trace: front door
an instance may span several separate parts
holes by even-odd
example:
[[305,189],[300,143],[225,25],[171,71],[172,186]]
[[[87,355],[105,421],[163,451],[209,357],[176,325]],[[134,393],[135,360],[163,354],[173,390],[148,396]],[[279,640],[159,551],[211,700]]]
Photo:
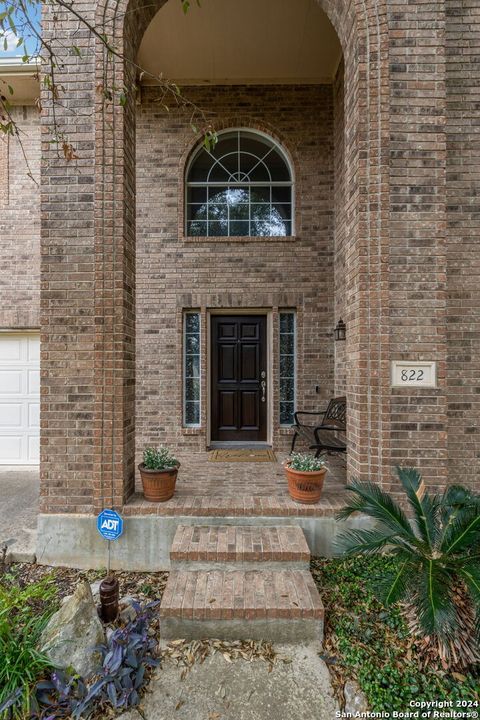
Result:
[[251,442],[266,441],[267,435],[267,383],[266,316],[260,315],[248,316],[213,316],[211,324],[211,441]]

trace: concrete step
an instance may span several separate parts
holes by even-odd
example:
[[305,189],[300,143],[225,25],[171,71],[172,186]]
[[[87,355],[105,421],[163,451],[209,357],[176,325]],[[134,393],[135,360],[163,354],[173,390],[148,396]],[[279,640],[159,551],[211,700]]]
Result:
[[226,639],[263,639],[275,642],[321,641],[323,637],[323,605],[310,572],[295,569],[279,570],[225,570],[196,571],[173,570],[169,576],[160,607],[160,635],[162,639],[182,638],[189,639],[213,638]]
[[170,554],[172,568],[179,569],[207,570],[212,569],[276,569],[281,562],[283,568],[300,569],[309,570],[310,552],[303,531],[299,526],[213,525],[181,525],[177,528],[173,541]]

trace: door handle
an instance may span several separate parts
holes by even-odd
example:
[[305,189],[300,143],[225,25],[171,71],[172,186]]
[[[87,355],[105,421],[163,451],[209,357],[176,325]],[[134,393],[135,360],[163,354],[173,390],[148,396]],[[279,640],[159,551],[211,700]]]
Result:
[[261,402],[263,402],[263,404],[266,400],[266,381],[262,379],[261,384],[262,393]]

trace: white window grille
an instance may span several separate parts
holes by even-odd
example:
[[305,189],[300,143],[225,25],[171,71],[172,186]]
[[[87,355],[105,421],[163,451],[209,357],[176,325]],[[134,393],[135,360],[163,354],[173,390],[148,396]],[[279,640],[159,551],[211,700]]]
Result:
[[220,132],[215,147],[209,152],[201,145],[195,152],[188,166],[186,174],[186,236],[220,236],[257,236],[261,237],[290,236],[294,233],[293,176],[290,164],[282,148],[266,134],[249,130],[236,129]]

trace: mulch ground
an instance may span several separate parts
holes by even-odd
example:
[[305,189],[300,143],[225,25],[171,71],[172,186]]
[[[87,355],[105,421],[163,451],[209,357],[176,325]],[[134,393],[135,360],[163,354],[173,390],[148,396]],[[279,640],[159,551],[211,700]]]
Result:
[[[106,576],[105,570],[80,570],[62,567],[52,567],[34,564],[22,563],[13,563],[0,568],[0,581],[3,573],[12,573],[21,587],[50,576],[56,585],[59,599],[72,594],[79,580],[86,580],[91,583],[101,580]],[[119,581],[120,591],[120,597],[130,596],[141,602],[160,600],[164,591],[168,576],[168,572],[141,573],[121,571],[116,571],[115,575]]]

